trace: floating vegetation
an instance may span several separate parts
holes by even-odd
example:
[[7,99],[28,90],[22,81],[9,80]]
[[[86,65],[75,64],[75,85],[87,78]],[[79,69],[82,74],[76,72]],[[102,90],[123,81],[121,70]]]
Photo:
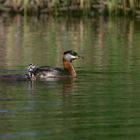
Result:
[[6,12],[10,14],[14,14],[31,15],[49,14],[52,15],[65,15],[69,14],[74,15],[82,15],[95,16],[102,15],[106,16],[119,15],[129,15],[133,16],[140,17],[140,0],[0,0],[0,13]]

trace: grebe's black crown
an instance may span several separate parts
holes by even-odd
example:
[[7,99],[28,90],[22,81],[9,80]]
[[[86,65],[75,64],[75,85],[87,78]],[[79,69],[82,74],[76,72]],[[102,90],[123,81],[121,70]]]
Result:
[[65,50],[64,55],[69,54],[74,55],[72,56],[77,56],[78,55],[75,51],[71,50],[67,51],[66,52]]

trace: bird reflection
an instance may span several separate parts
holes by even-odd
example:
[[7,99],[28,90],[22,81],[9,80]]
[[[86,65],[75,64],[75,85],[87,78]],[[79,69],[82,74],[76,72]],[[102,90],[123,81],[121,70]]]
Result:
[[73,93],[74,87],[74,83],[76,80],[76,78],[68,78],[70,79],[65,79],[63,82],[63,95],[66,96],[71,95],[69,94]]
[[44,81],[28,81],[28,89],[31,94],[35,94],[36,90],[41,86],[43,86],[43,88],[45,84],[45,89],[47,92],[48,87],[50,89],[56,87],[57,87],[58,84],[60,88],[61,87],[63,95],[66,96],[71,95],[69,94],[73,93],[74,89],[74,83],[76,80],[76,78],[64,78],[62,79],[58,78],[60,79],[54,78],[50,78]]

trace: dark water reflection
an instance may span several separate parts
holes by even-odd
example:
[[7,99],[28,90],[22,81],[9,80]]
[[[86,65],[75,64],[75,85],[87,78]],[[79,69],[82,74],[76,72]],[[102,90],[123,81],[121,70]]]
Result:
[[43,18],[39,19],[33,18],[26,18],[16,17],[12,18],[6,17],[0,17],[0,73],[5,73],[5,69],[7,69],[6,73],[16,73],[17,71],[23,73],[29,63],[34,63],[38,65],[49,65],[62,67],[62,55],[63,51],[71,49],[75,50],[86,59],[74,63],[79,77],[75,79],[67,79],[51,81],[39,81],[31,83],[27,81],[7,82],[0,81],[0,139],[21,140],[37,140],[50,139],[57,140],[61,139],[78,140],[84,139],[126,140],[130,139],[134,140],[139,139],[140,135],[140,81],[140,45],[139,41],[140,31],[139,21],[135,21],[128,19],[85,19],[51,18]]

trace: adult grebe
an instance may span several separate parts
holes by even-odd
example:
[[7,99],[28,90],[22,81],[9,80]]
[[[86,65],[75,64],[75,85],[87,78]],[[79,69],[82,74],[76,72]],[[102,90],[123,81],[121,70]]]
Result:
[[72,61],[80,58],[84,58],[80,56],[74,51],[71,50],[69,51],[64,52],[63,57],[63,67],[65,68],[54,68],[49,66],[45,66],[37,67],[35,65],[31,64],[29,65],[28,70],[28,75],[30,79],[31,80],[35,80],[37,79],[44,80],[48,78],[57,78],[65,76],[73,77],[73,78],[77,76],[76,73],[76,72],[72,64]]

